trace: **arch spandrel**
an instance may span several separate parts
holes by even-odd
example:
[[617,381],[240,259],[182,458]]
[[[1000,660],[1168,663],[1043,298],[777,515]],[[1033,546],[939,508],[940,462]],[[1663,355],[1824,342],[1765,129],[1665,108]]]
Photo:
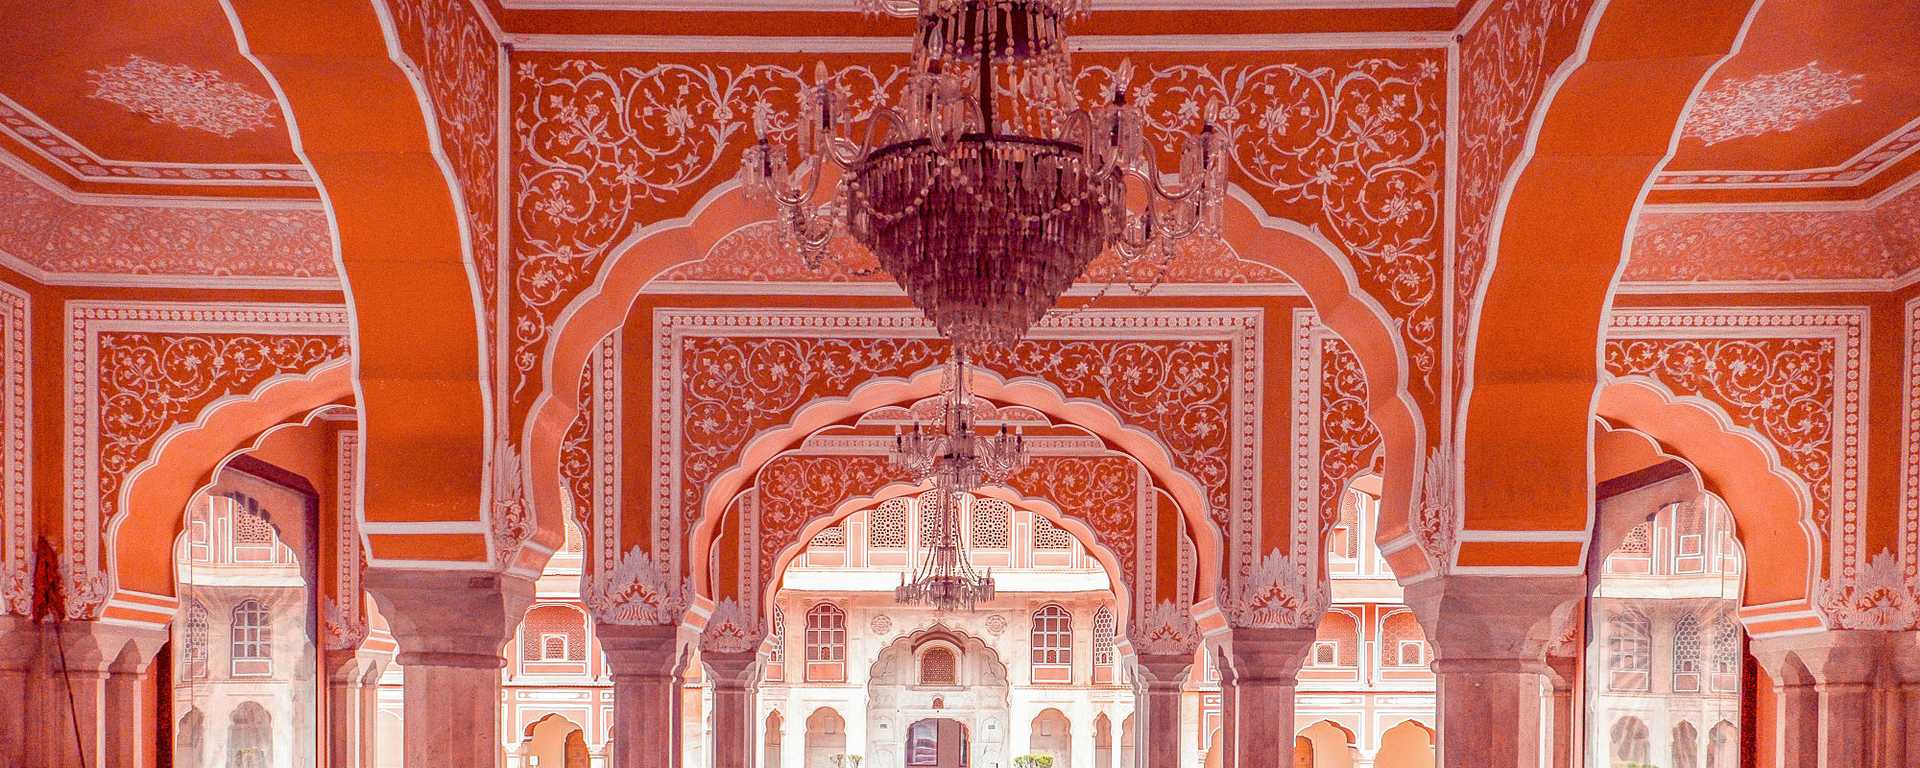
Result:
[[[1481,563],[1523,560],[1573,574],[1583,567],[1585,517],[1593,502],[1589,460],[1589,420],[1606,317],[1628,248],[1628,239],[1652,178],[1672,154],[1690,101],[1708,76],[1738,49],[1757,3],[1750,0],[1708,0],[1677,14],[1668,3],[1635,0],[1612,3],[1590,15],[1575,52],[1547,84],[1514,171],[1501,189],[1478,303],[1470,302],[1459,415],[1460,455],[1444,459],[1458,475],[1458,488],[1445,487],[1444,518],[1478,549]],[[1579,483],[1514,483],[1515,469],[1537,478],[1585,478]],[[1504,565],[1471,568],[1497,574]]]

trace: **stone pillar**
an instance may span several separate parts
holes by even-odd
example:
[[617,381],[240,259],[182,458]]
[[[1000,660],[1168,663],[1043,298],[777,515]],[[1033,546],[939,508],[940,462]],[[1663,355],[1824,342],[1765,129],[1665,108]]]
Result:
[[1295,725],[1295,702],[1298,674],[1315,640],[1315,629],[1260,629],[1234,628],[1222,672],[1226,722],[1223,733],[1224,765],[1236,768],[1293,768]]
[[1548,678],[1551,694],[1549,711],[1552,719],[1550,731],[1549,768],[1573,768],[1573,755],[1578,748],[1574,726],[1576,707],[1573,694],[1574,686],[1581,672],[1581,666],[1577,657],[1549,656],[1547,660]]
[[1513,577],[1449,575],[1408,585],[1405,594],[1436,650],[1437,703],[1439,724],[1438,765],[1444,768],[1538,768],[1545,760],[1541,718],[1545,691],[1546,651],[1556,610],[1566,610],[1586,593],[1585,577]]
[[[103,768],[141,768],[152,763],[157,727],[155,704],[148,696],[147,687],[155,656],[169,636],[165,626],[108,626],[95,623],[91,628],[96,632],[106,631],[103,650],[121,646],[119,653],[108,663],[104,702],[105,758],[97,764]],[[171,696],[171,690],[159,694]]]
[[1895,732],[1895,749],[1904,754],[1894,754],[1888,764],[1908,766],[1920,763],[1920,631],[1903,632],[1892,641],[1892,654],[1898,679],[1898,705],[1899,719],[1890,726]]
[[367,570],[363,582],[391,627],[399,649],[396,660],[404,669],[404,762],[410,768],[443,765],[486,767],[499,765],[502,757],[500,726],[501,672],[506,663],[502,653],[533,598],[533,581],[505,574],[458,571],[428,571],[376,568]]
[[29,718],[30,712],[28,692],[31,674],[40,645],[38,626],[28,618],[12,615],[0,615],[0,766],[28,765]]
[[350,647],[330,650],[326,654],[328,697],[327,765],[333,768],[369,768],[377,763],[372,743],[377,727],[377,689],[380,664]]
[[754,651],[727,652],[707,650],[700,655],[711,675],[714,688],[714,740],[711,765],[715,768],[753,768],[759,762],[756,752],[756,725],[754,718],[758,680],[762,669],[758,653]]
[[1891,661],[1887,656],[1896,633],[1852,630],[1831,630],[1823,632],[1785,637],[1754,638],[1751,652],[1774,681],[1777,700],[1780,764],[1808,768],[1839,768],[1843,766],[1875,766],[1883,755],[1876,748],[1874,675]]
[[134,768],[152,763],[157,722],[146,688],[154,657],[169,635],[165,626],[110,624],[93,621],[68,621],[40,624],[11,616],[0,628],[0,639],[7,647],[0,654],[0,683],[7,686],[4,692],[6,721],[1,732],[0,765],[86,765],[104,768]]
[[359,682],[356,691],[359,704],[359,716],[358,727],[362,736],[359,742],[359,762],[354,764],[363,768],[371,768],[379,764],[379,742],[380,736],[379,707],[379,690],[380,680],[386,667],[388,659],[383,655],[374,660]]
[[614,697],[614,716],[611,746],[612,768],[674,768],[680,764],[680,705],[684,646],[677,627],[659,625],[631,626],[601,622],[595,630],[611,671]]
[[1134,687],[1136,695],[1136,765],[1140,768],[1158,768],[1181,765],[1181,705],[1183,688],[1193,661],[1192,652],[1154,655],[1142,654],[1136,657],[1134,665]]

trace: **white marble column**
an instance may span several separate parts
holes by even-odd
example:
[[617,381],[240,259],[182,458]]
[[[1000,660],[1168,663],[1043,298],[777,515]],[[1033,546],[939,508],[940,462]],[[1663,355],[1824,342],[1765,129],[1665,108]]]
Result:
[[677,626],[629,626],[601,623],[595,628],[612,673],[614,700],[614,717],[612,741],[612,768],[677,768],[681,758],[681,722],[682,670],[686,645]]
[[1439,724],[1438,765],[1447,768],[1538,768],[1546,760],[1542,703],[1548,696],[1545,658],[1555,611],[1566,610],[1586,593],[1585,577],[1512,577],[1452,575],[1408,585],[1405,593],[1436,651],[1437,703]]
[[1876,748],[1881,741],[1875,716],[1876,674],[1895,660],[1891,656],[1898,639],[1897,633],[1850,630],[1832,630],[1804,635],[1753,639],[1752,653],[1773,680],[1776,694],[1778,753],[1782,765],[1809,768],[1839,768],[1843,766],[1876,766],[1875,760],[1885,756]]
[[1136,763],[1139,768],[1158,768],[1181,765],[1181,702],[1184,685],[1193,660],[1192,653],[1159,655],[1139,655],[1134,663],[1136,702]]
[[446,765],[485,767],[499,765],[503,754],[500,727],[501,671],[507,664],[502,652],[534,597],[533,581],[497,573],[387,569],[368,569],[363,582],[387,620],[400,650],[396,660],[404,671],[404,756],[408,768]]
[[1298,675],[1317,635],[1314,629],[1262,629],[1234,628],[1222,672],[1226,708],[1223,747],[1227,753],[1222,764],[1236,768],[1293,768],[1295,729],[1295,705]]

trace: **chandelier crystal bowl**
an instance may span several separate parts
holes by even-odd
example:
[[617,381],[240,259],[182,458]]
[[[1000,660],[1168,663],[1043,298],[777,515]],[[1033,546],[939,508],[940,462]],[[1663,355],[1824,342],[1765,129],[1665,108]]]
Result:
[[[1116,254],[1121,274],[1134,275],[1145,265],[1156,284],[1174,257],[1173,243],[1198,233],[1217,236],[1225,193],[1228,140],[1210,126],[1182,142],[1178,171],[1162,174],[1156,145],[1146,139],[1144,112],[1128,98],[1132,67],[1119,67],[1104,104],[1081,108],[1067,46],[1067,24],[1089,12],[1089,0],[863,0],[866,11],[917,17],[909,80],[893,106],[878,106],[857,126],[823,64],[803,96],[792,149],[773,145],[773,117],[765,107],[755,116],[760,139],[745,152],[740,179],[749,197],[776,206],[782,238],[815,267],[828,256],[828,244],[844,233],[865,246],[942,333],[963,351],[977,353],[1024,338],[1101,253]],[[838,175],[827,201],[819,193],[828,175]]]

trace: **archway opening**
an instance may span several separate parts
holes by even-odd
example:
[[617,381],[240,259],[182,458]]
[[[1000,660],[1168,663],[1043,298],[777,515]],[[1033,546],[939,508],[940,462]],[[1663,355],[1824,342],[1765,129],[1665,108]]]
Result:
[[905,749],[905,764],[911,768],[967,768],[971,765],[970,756],[969,732],[965,724],[957,720],[942,717],[921,719],[909,726]]
[[1430,768],[1435,765],[1434,731],[1415,721],[1404,721],[1384,732],[1375,762],[1375,768]]
[[1321,720],[1300,731],[1299,737],[1309,742],[1313,768],[1353,768],[1354,734],[1334,722]]
[[[1114,766],[1115,738],[1109,733],[1103,750],[1097,721],[1112,724],[1132,713],[1132,691],[1123,685],[1118,669],[1117,600],[1111,575],[1079,533],[1054,522],[1051,516],[1003,498],[968,495],[961,500],[956,533],[979,571],[992,570],[997,595],[967,611],[940,611],[926,605],[898,603],[894,590],[920,564],[938,534],[940,509],[924,502],[931,491],[871,501],[831,523],[817,527],[775,580],[766,657],[782,663],[765,665],[759,699],[766,705],[794,712],[820,701],[842,701],[865,716],[851,731],[845,751],[863,757],[862,768],[906,768],[915,764],[914,723],[947,720],[964,727],[967,765],[1011,767],[1020,756],[1048,754],[1057,768],[1091,760],[1094,754],[1076,754],[1073,735],[1092,736],[1107,768]],[[950,752],[953,739],[940,739],[940,751]],[[864,701],[848,696],[849,688],[865,692]]]
[[581,726],[566,717],[556,714],[549,714],[525,729],[526,736],[518,749],[525,768],[589,768],[590,756]]
[[[1654,510],[1624,511],[1638,518],[1618,523],[1627,531],[1609,551],[1597,555],[1589,571],[1590,596],[1584,618],[1586,764],[1611,768],[1639,768],[1646,765],[1698,768],[1706,761],[1739,762],[1738,724],[1741,720],[1745,636],[1738,617],[1745,557],[1734,535],[1734,519],[1718,496],[1705,493],[1690,501],[1663,504]],[[1712,742],[1714,722],[1726,724],[1718,744]],[[1568,646],[1577,640],[1578,624],[1564,632]]]
[[831,707],[821,707],[810,714],[806,721],[805,744],[805,768],[849,768],[846,720]]

